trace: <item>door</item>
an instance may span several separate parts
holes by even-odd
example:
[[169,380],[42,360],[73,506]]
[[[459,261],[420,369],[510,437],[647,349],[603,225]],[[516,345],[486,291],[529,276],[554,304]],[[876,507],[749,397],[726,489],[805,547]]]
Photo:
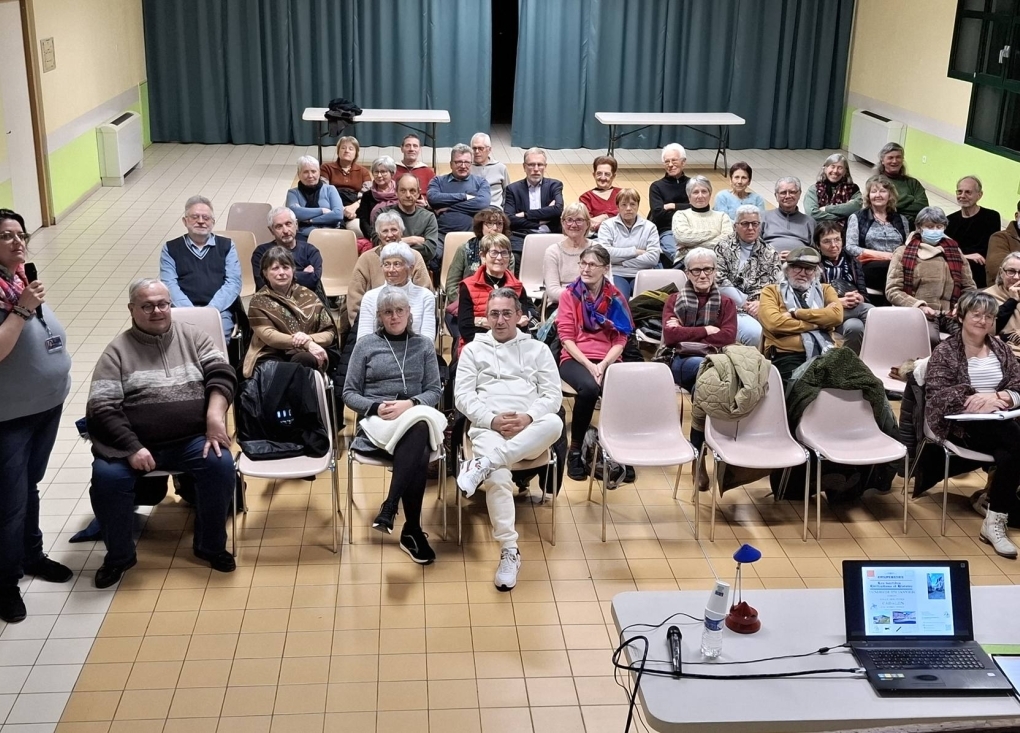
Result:
[[17,0],[0,0],[0,49],[4,49],[3,61],[0,65],[0,131],[4,140],[0,143],[0,196],[8,179],[13,195],[13,209],[24,217],[27,231],[34,232],[42,226],[42,218],[30,103],[21,13]]

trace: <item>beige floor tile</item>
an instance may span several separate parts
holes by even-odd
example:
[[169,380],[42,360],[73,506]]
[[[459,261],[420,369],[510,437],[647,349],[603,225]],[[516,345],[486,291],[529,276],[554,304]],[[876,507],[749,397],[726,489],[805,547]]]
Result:
[[183,665],[183,661],[168,661],[164,662],[136,662],[128,679],[124,689],[129,690],[164,689],[176,687],[179,676]]
[[227,688],[221,713],[223,717],[238,716],[263,716],[272,715],[278,688],[274,685],[270,686],[253,687],[243,686],[231,686]]
[[324,721],[324,733],[349,733],[355,731],[376,731],[376,712],[333,713],[326,713]]
[[326,711],[332,713],[373,712],[377,711],[377,695],[379,691],[379,684],[374,682],[347,682],[328,685]]
[[68,723],[98,721],[109,721],[113,720],[122,695],[120,690],[114,691],[76,691],[71,694],[65,707],[61,720]]
[[127,690],[123,693],[114,718],[116,720],[142,720],[149,719],[166,720],[174,694],[174,690],[170,689],[160,690]]
[[230,717],[221,717],[217,729],[217,733],[269,733],[272,720],[271,716],[250,716]]
[[233,660],[186,660],[184,664],[177,684],[178,688],[227,687]]
[[477,679],[492,678],[504,678],[523,677],[525,672],[520,651],[506,652],[474,652],[476,675]]
[[235,658],[281,658],[283,654],[287,635],[283,633],[239,633],[235,653]]
[[175,693],[168,717],[173,718],[209,718],[218,719],[222,706],[226,688],[211,688],[178,689]]
[[479,705],[477,691],[475,685],[458,680],[443,680],[429,679],[428,684],[428,710],[469,708],[467,709],[477,709]]
[[533,730],[530,711],[526,706],[517,708],[481,708],[480,713],[483,733],[531,733]]
[[312,714],[292,714],[274,715],[270,729],[271,733],[321,733],[324,726],[324,714],[320,713]]
[[478,709],[457,709],[445,710],[429,709],[429,729],[433,731],[443,731],[443,733],[481,733],[480,715]]
[[292,714],[315,713],[326,712],[327,684],[308,684],[286,685],[280,684],[277,689],[276,700],[274,710],[274,716]]

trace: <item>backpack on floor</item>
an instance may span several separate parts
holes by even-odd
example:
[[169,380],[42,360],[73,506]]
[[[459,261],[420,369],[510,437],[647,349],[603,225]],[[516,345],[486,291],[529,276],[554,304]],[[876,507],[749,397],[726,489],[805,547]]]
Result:
[[[608,464],[609,471],[607,476],[606,489],[616,489],[624,480],[626,473],[626,467],[608,458],[602,453],[600,459],[595,466],[595,477],[601,479],[604,474],[605,465]],[[581,450],[581,456],[585,467],[586,473],[590,474],[592,470],[592,465],[595,460],[599,438],[598,429],[593,426],[588,429],[583,440]]]

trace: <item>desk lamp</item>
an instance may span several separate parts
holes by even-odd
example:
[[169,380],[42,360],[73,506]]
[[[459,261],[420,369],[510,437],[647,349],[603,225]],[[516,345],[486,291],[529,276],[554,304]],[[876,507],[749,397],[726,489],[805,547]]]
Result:
[[748,544],[744,544],[734,553],[733,558],[737,562],[734,586],[736,590],[736,603],[732,605],[730,611],[725,620],[726,627],[737,633],[750,634],[757,632],[761,627],[757,611],[747,603],[742,600],[742,575],[741,568],[742,564],[755,562],[761,558],[761,551]]

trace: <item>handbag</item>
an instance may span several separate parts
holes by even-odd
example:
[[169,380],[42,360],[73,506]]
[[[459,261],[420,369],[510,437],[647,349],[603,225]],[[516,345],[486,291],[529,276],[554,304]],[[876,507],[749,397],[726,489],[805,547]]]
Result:
[[670,365],[675,357],[689,357],[693,356],[702,357],[719,353],[719,348],[715,346],[701,342],[681,342],[673,346],[667,346],[660,344],[652,358],[653,361]]

